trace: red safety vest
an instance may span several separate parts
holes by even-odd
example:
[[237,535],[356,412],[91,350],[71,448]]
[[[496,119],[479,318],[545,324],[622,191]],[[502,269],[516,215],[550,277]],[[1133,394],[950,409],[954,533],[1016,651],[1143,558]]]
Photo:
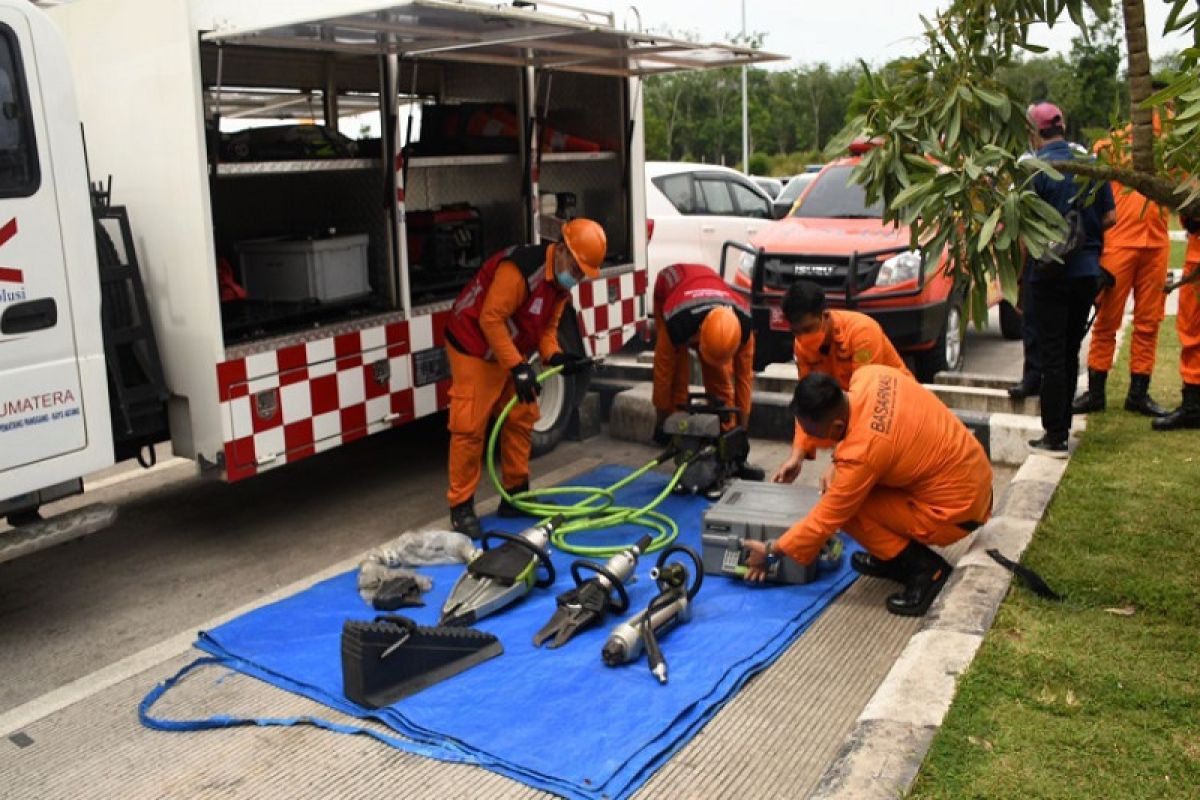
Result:
[[697,264],[675,264],[660,272],[655,282],[654,297],[654,309],[664,319],[671,341],[677,345],[687,342],[698,330],[703,320],[712,309],[721,305],[731,306],[737,314],[742,326],[742,342],[748,338],[751,328],[750,306],[747,299],[733,290],[712,268]]
[[510,247],[489,257],[455,300],[446,330],[448,340],[461,351],[469,355],[490,360],[494,356],[479,323],[480,314],[497,269],[505,261],[513,262],[526,278],[528,293],[524,301],[508,321],[508,330],[517,350],[526,357],[536,351],[542,336],[553,315],[556,306],[570,291],[560,288],[556,282],[546,279],[545,268],[549,244]]

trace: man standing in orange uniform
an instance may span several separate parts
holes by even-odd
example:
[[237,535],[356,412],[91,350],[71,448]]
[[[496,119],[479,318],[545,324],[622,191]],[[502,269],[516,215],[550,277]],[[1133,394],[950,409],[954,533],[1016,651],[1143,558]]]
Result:
[[846,394],[831,376],[813,372],[798,384],[791,407],[798,421],[810,436],[836,440],[833,475],[812,511],[775,542],[746,541],[748,580],[762,580],[768,558],[778,553],[804,564],[813,563],[825,542],[843,528],[867,550],[852,557],[852,565],[859,573],[902,583],[903,590],[887,598],[888,611],[903,616],[922,616],[940,591],[953,568],[928,545],[947,546],[967,536],[990,518],[992,503],[992,470],[984,449],[972,434],[936,396],[897,369],[873,364],[855,371]]
[[[704,386],[707,393],[723,405],[736,407],[741,413],[740,425],[747,425],[751,408],[754,344],[748,301],[731,289],[713,269],[699,264],[675,264],[661,271],[656,279],[653,298],[657,334],[654,361],[653,404],[656,410],[655,442],[663,444],[667,441],[662,426],[669,414],[687,401],[690,382],[690,346],[698,349]],[[723,424],[726,430],[740,422],[728,418]]]
[[[867,365],[880,364],[895,368],[912,377],[900,356],[878,323],[866,314],[847,310],[827,310],[824,290],[811,281],[797,281],[790,286],[781,303],[781,310],[788,321],[794,336],[794,354],[799,380],[813,372],[821,372],[832,376],[843,390],[848,390],[853,372]],[[772,479],[775,483],[793,483],[799,474],[804,460],[813,460],[818,448],[834,446],[832,442],[822,442],[807,435],[797,421],[791,456],[777,470]]]
[[[1159,328],[1164,316],[1164,287],[1167,277],[1170,248],[1166,209],[1148,200],[1145,196],[1113,182],[1111,186],[1116,206],[1116,224],[1105,231],[1100,264],[1116,281],[1102,295],[1091,336],[1088,358],[1088,390],[1075,399],[1071,411],[1078,414],[1101,412],[1106,408],[1106,380],[1115,356],[1115,339],[1131,289],[1134,297],[1134,310],[1129,389],[1124,405],[1126,410],[1153,417],[1162,416],[1168,412],[1149,396],[1149,383],[1154,366]],[[1113,140],[1098,141],[1093,149],[1097,154],[1113,149]],[[1128,150],[1129,127],[1113,137]],[[1160,130],[1159,118],[1155,115],[1155,131]]]
[[1200,428],[1200,219],[1182,218],[1182,223],[1188,232],[1187,247],[1176,320],[1177,331],[1181,346],[1180,372],[1183,382],[1181,406],[1167,415],[1152,421],[1152,429],[1161,431],[1190,428]]
[[[480,479],[485,436],[489,422],[515,394],[520,400],[507,417],[501,436],[502,485],[511,494],[528,490],[532,426],[540,416],[536,400],[540,390],[535,371],[526,359],[536,350],[548,366],[563,366],[565,375],[580,371],[590,362],[584,356],[564,353],[558,339],[558,324],[573,287],[581,280],[597,278],[606,253],[606,236],[600,225],[588,219],[576,219],[562,225],[562,243],[510,247],[490,257],[456,299],[446,331],[447,351],[452,377],[448,428],[451,432],[448,501],[453,529],[478,539],[482,532],[474,507],[474,493]],[[520,511],[505,502],[497,512],[505,516],[520,516]]]

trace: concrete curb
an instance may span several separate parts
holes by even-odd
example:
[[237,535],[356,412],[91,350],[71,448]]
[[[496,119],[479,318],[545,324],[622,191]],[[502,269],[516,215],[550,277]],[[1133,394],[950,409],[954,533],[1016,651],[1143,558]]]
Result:
[[865,708],[831,765],[827,768],[811,797],[823,800],[890,800],[904,795],[914,781],[935,734],[953,700],[959,675],[969,666],[1010,586],[1012,575],[988,556],[986,550],[994,548],[1010,559],[1019,562],[1069,463],[1036,454],[1025,459],[1000,503],[996,515],[979,532],[924,621]]

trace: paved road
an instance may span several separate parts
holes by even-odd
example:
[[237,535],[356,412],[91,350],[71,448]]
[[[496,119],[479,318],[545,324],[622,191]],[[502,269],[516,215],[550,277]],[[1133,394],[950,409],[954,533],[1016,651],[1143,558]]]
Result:
[[[361,553],[418,524],[440,521],[444,511],[446,433],[441,415],[233,485],[198,476],[189,461],[86,494],[87,501],[117,503],[121,515],[111,529],[0,566],[0,713],[119,659],[250,602],[333,564]],[[534,464],[538,475],[593,457],[619,463],[643,464],[647,448],[605,439],[565,444]],[[81,503],[76,499],[46,508],[47,513]],[[481,490],[481,501],[493,493]]]

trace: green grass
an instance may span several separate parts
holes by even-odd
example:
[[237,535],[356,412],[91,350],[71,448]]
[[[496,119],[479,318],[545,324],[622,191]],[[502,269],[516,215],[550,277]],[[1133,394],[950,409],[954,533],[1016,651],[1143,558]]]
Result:
[[[910,796],[923,798],[1200,798],[1200,431],[1153,432],[1148,420],[1119,410],[1127,386],[1128,338],[1120,361],[1111,374],[1108,412],[1092,416],[1081,444],[1023,560],[1068,598],[1062,605],[1043,601],[1014,584],[960,688]],[[1179,400],[1178,346],[1172,317],[1163,324],[1152,393],[1159,402],[1174,408]]]
[[1172,240],[1170,243],[1170,256],[1169,265],[1171,269],[1177,269],[1182,268],[1187,245],[1186,241],[1178,241]]

